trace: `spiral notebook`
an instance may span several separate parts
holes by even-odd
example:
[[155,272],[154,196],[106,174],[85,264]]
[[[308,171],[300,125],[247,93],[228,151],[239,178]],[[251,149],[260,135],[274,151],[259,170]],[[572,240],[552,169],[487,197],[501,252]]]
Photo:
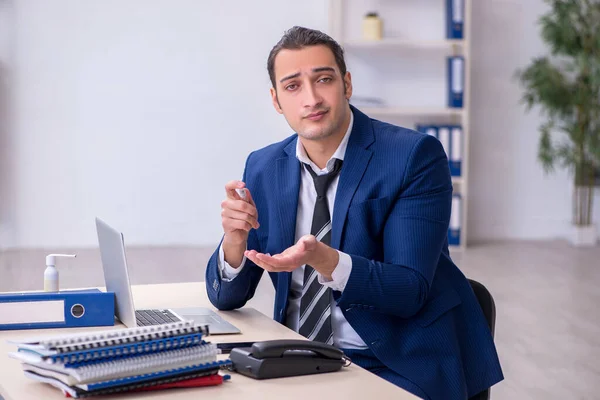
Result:
[[214,386],[222,383],[226,380],[230,379],[230,375],[219,375],[218,370],[214,369],[213,370],[201,371],[188,374],[170,376],[147,381],[131,383],[88,391],[72,386],[68,386],[61,382],[51,378],[28,371],[24,372],[27,377],[50,385],[62,391],[66,397],[81,398],[118,393],[168,389],[180,387],[193,387]]
[[29,350],[43,356],[47,356],[84,350],[93,349],[100,347],[110,346],[143,342],[150,340],[192,334],[201,334],[205,336],[209,334],[207,325],[197,325],[192,321],[180,321],[173,323],[142,327],[126,328],[114,330],[108,330],[97,332],[72,334],[51,338],[33,338],[25,340],[15,341],[9,341],[10,343],[15,344],[21,349],[25,350]]
[[73,334],[57,337],[36,339],[14,342],[18,347],[18,351],[9,353],[10,357],[20,360],[25,374],[28,378],[47,383],[64,391],[73,397],[96,395],[98,391],[134,385],[147,386],[166,379],[185,380],[200,374],[218,373],[219,369],[231,365],[229,360],[217,361],[217,356],[220,352],[216,345],[203,340],[208,333],[208,327],[197,325],[192,321],[181,321],[160,325],[110,330],[99,332]]
[[11,357],[21,360],[23,369],[54,377],[70,385],[125,377],[133,373],[142,374],[156,372],[169,367],[173,368],[190,366],[195,364],[208,363],[214,360],[219,352],[215,344],[207,343],[203,345],[149,354],[98,361],[94,360],[87,363],[82,363],[76,367],[70,367],[66,364],[28,361],[28,357],[18,353],[10,353]]
[[152,382],[158,379],[177,377],[188,377],[191,375],[199,373],[218,373],[221,367],[230,366],[228,359],[223,361],[216,361],[199,364],[193,364],[185,367],[164,369],[155,372],[138,374],[116,379],[105,380],[93,383],[70,385],[52,376],[34,371],[25,370],[25,376],[48,383],[52,383],[56,386],[66,386],[88,392],[93,392],[99,390],[148,382]]
[[64,352],[48,355],[43,355],[36,351],[22,348],[19,349],[19,353],[14,355],[14,357],[30,363],[37,363],[41,362],[52,363],[59,363],[63,364],[67,367],[76,367],[89,364],[91,361],[100,360],[108,358],[117,358],[154,353],[163,351],[189,347],[203,343],[202,334],[198,333],[196,334],[176,336],[144,342],[136,342],[128,344],[100,347],[88,350]]

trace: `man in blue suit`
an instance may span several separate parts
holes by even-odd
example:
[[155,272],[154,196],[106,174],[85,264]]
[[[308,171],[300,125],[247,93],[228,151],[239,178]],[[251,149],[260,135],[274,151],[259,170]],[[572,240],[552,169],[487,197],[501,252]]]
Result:
[[274,319],[312,340],[333,344],[345,351],[355,363],[425,399],[467,399],[504,379],[493,340],[479,305],[468,282],[449,257],[447,236],[451,207],[452,187],[447,158],[438,139],[370,118],[348,103],[352,93],[351,75],[346,70],[342,49],[333,39],[318,31],[295,26],[274,46],[267,61],[273,105],[297,134],[248,155],[242,181],[228,182],[222,208],[223,239],[207,265],[206,278],[209,299],[220,310],[240,309],[252,297],[265,269],[276,288]]

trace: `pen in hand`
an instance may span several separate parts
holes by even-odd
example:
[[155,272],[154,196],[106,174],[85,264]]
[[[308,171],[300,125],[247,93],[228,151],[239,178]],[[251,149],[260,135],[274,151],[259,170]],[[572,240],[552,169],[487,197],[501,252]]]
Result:
[[246,192],[244,188],[240,189],[241,188],[237,188],[235,189],[237,193],[241,198],[242,200],[247,201],[247,196]]

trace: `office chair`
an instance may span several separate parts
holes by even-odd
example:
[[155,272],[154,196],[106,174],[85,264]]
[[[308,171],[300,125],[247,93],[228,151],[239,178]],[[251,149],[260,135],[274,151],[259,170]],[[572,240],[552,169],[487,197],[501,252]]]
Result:
[[[493,338],[494,335],[496,312],[494,299],[491,294],[484,285],[474,280],[469,279],[469,282],[480,305],[490,329]],[[490,390],[489,388],[468,399],[470,400],[489,400],[490,396]]]

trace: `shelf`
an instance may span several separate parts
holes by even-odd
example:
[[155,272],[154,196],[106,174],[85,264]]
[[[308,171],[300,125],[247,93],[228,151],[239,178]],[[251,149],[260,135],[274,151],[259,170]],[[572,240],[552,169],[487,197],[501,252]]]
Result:
[[[471,85],[471,52],[472,0],[462,1],[464,39],[447,39],[444,33],[447,16],[445,2],[439,2],[437,9],[429,6],[419,7],[418,12],[440,12],[444,17],[436,23],[421,24],[414,21],[414,15],[425,16],[416,13],[416,4],[421,2],[391,2],[385,5],[387,18],[386,23],[397,25],[403,24],[402,18],[409,18],[405,34],[396,33],[396,37],[384,37],[380,40],[367,40],[363,36],[359,18],[369,11],[364,3],[341,0],[329,0],[329,27],[333,37],[339,42],[349,56],[348,69],[355,68],[356,84],[350,103],[369,117],[403,127],[415,130],[418,125],[462,125],[462,176],[451,176],[453,191],[461,194],[461,202],[452,204],[452,214],[458,212],[460,231],[459,245],[450,247],[451,254],[459,255],[468,248],[467,237],[467,218],[469,203],[469,155],[471,103],[467,92]],[[468,89],[464,91],[463,108],[447,108],[448,76],[447,56],[463,56],[463,87]],[[404,93],[417,92],[415,102],[407,103],[401,100]],[[440,101],[432,104],[428,101],[434,96]],[[444,91],[437,94],[432,90],[443,87]],[[428,92],[420,93],[420,86],[426,87]],[[377,90],[379,84],[383,89],[383,94]],[[446,151],[451,152],[453,147],[449,145]],[[416,76],[420,82],[412,82]],[[360,89],[358,82],[366,86]],[[403,7],[408,7],[406,14]],[[402,68],[395,67],[400,63]],[[457,204],[459,209],[454,209]]]
[[386,116],[408,116],[431,117],[460,117],[464,114],[464,109],[456,108],[415,108],[393,107],[365,107],[355,106],[367,115]]
[[347,49],[380,49],[389,48],[404,49],[451,49],[454,47],[458,47],[462,48],[465,42],[461,39],[425,40],[395,39],[397,38],[386,38],[378,41],[356,40],[344,42],[342,46]]

